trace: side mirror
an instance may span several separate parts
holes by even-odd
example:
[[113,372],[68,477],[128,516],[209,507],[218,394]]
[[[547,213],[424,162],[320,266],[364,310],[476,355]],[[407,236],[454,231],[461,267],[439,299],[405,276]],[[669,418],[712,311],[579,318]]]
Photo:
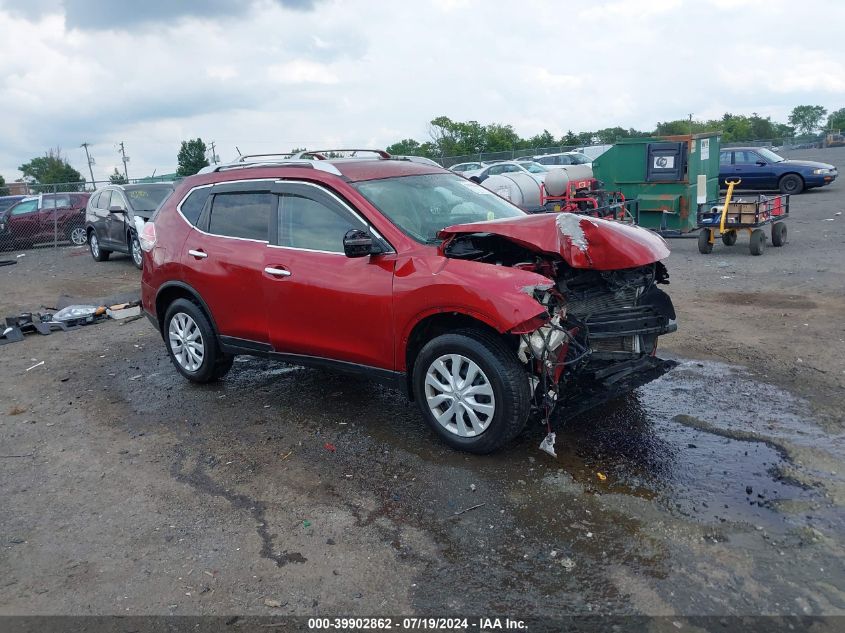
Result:
[[363,257],[381,253],[382,249],[374,240],[372,235],[366,231],[358,229],[351,229],[345,235],[343,240],[344,252],[347,257],[354,258]]
[[759,166],[764,166],[767,164],[766,162],[762,160],[759,160],[755,163]]
[[111,206],[109,210],[110,213],[115,214],[124,214],[127,212],[126,211],[123,207],[119,206]]

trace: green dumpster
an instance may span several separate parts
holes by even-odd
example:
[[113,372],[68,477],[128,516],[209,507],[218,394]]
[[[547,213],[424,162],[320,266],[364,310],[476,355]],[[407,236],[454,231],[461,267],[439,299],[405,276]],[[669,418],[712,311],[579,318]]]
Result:
[[720,137],[716,132],[704,134],[635,138],[621,140],[593,161],[594,176],[605,184],[607,190],[622,192],[627,200],[637,199],[639,211],[639,224],[643,227],[660,230],[668,234],[695,231],[697,202],[718,200],[719,186],[718,179],[719,169]]

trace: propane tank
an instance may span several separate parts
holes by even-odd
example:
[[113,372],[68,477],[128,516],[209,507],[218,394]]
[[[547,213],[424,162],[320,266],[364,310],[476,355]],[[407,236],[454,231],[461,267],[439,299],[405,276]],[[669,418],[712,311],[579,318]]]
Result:
[[588,188],[593,177],[592,168],[586,165],[571,165],[564,167],[551,168],[545,177],[545,187],[547,195],[552,196],[563,196],[566,192],[570,184],[574,182],[577,189]]
[[511,172],[502,174],[490,176],[480,184],[487,189],[508,200],[516,206],[524,210],[535,211],[540,209],[540,184],[532,177],[526,173],[518,172]]

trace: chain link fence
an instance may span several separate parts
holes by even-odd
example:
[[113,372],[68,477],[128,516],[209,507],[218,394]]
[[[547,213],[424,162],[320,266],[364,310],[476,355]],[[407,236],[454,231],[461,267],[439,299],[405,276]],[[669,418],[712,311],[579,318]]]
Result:
[[[12,195],[0,196],[0,253],[35,248],[83,247],[87,244],[85,225],[86,206],[92,194],[99,188],[113,183],[107,181],[87,181],[47,184],[21,183],[9,183],[8,187]],[[129,180],[130,184],[154,182],[150,179]]]

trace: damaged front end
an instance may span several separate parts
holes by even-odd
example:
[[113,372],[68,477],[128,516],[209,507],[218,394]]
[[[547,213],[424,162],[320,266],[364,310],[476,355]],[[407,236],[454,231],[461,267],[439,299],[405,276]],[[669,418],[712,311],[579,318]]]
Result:
[[[589,250],[602,248],[594,230],[604,228],[594,220],[571,216],[553,224],[561,233],[559,253],[552,253],[547,240],[543,248],[535,247],[510,227],[505,231],[463,232],[463,226],[446,228],[448,236],[441,248],[445,257],[471,260],[539,273],[548,279],[550,283],[523,287],[521,291],[531,295],[543,308],[545,312],[509,330],[517,339],[517,356],[529,369],[534,409],[548,422],[553,410],[560,409],[563,416],[568,417],[646,383],[665,373],[673,365],[655,357],[658,337],[677,330],[676,316],[670,297],[657,286],[669,283],[666,267],[656,257],[663,254],[657,242],[649,243],[651,235],[634,237],[651,252],[632,259],[623,239],[617,235],[613,247],[627,253],[619,262],[625,267],[613,269],[588,268],[589,262],[599,260],[604,254]],[[562,227],[572,229],[570,235],[564,234]],[[579,257],[572,258],[572,248],[578,251]]]

